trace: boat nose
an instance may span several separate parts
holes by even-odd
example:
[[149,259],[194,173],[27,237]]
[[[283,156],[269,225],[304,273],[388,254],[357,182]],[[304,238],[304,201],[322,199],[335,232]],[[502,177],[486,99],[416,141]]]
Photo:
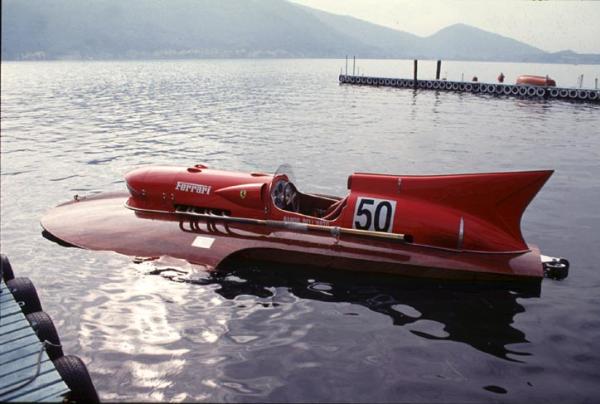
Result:
[[129,172],[125,175],[125,179],[127,187],[132,197],[142,197],[146,195],[147,182],[146,178],[148,174],[149,168],[139,168]]

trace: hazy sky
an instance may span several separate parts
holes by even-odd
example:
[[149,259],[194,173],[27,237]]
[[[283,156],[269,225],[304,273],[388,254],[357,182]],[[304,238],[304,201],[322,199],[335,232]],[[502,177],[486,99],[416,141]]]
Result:
[[395,29],[412,33],[421,36],[428,36],[449,25],[457,23],[463,23],[519,40],[546,51],[553,52],[568,49],[581,53],[600,53],[600,1],[558,0],[541,1],[527,0],[290,0],[294,2],[333,13],[351,16]]

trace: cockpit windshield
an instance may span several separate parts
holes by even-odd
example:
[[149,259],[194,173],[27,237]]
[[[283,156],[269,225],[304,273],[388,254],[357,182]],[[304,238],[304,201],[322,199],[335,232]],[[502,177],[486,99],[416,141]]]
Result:
[[296,182],[296,178],[295,176],[291,165],[287,163],[284,163],[279,166],[275,172],[274,176],[277,177],[277,176],[282,174],[286,176],[290,182],[294,183]]
[[296,180],[292,167],[288,164],[283,164],[278,167],[275,173],[271,187],[271,197],[275,206],[283,211],[299,213],[303,215],[310,216],[327,220],[333,220],[337,218],[345,204],[346,200],[338,197],[314,194],[306,194],[299,192],[295,184]]
[[279,208],[283,210],[295,212],[299,212],[299,201],[298,192],[294,184],[295,178],[291,165],[287,164],[283,164],[278,167],[275,173],[271,190],[271,194],[274,204]]

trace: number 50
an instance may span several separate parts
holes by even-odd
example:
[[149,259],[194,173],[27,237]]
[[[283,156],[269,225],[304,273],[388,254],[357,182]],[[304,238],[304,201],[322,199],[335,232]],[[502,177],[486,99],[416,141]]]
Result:
[[394,214],[397,201],[358,197],[353,222],[353,227],[357,229],[366,230],[370,230],[386,232],[392,232]]

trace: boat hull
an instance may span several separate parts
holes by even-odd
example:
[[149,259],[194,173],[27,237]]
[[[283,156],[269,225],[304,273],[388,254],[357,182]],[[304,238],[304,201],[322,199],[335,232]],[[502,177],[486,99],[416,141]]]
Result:
[[199,218],[182,214],[134,211],[125,207],[128,193],[111,193],[75,200],[58,206],[47,213],[40,222],[45,231],[62,242],[85,249],[114,251],[125,255],[147,257],[170,256],[214,269],[218,269],[231,259],[256,260],[358,271],[387,273],[412,277],[474,281],[481,280],[489,281],[538,280],[544,276],[539,250],[531,245],[527,251],[518,253],[463,252],[410,243],[342,234],[301,232],[283,228],[272,228],[255,224],[231,223],[217,219]]

